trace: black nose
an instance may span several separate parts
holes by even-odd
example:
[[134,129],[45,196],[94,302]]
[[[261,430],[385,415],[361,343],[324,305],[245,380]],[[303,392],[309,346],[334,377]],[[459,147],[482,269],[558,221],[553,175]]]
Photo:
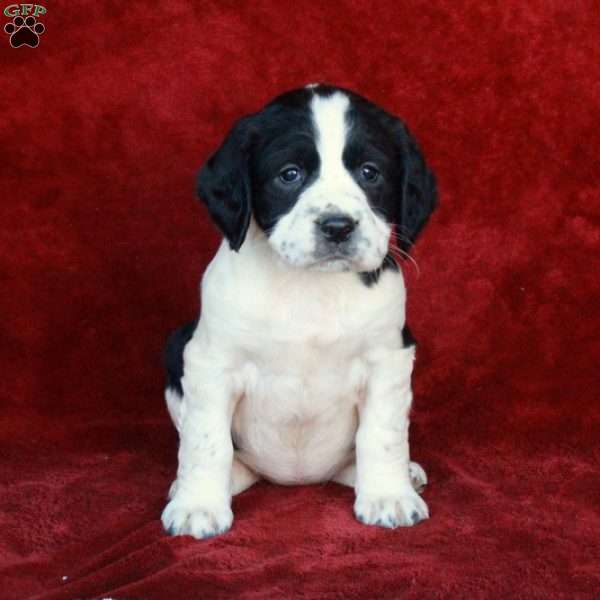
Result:
[[339,243],[346,241],[355,228],[357,223],[352,219],[343,215],[333,215],[323,218],[317,222],[319,228],[322,232],[327,240]]

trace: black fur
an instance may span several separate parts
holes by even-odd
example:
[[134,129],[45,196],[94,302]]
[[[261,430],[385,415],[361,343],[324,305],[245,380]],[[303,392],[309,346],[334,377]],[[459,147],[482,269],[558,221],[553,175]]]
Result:
[[402,144],[404,156],[403,163],[405,167],[403,175],[403,190],[398,232],[400,236],[398,243],[399,247],[406,252],[410,250],[420,232],[426,224],[437,205],[438,201],[437,183],[434,175],[428,168],[417,143],[415,139],[404,124],[397,123],[397,135]]
[[183,370],[184,366],[183,353],[185,347],[192,337],[198,322],[197,320],[184,325],[169,335],[164,352],[164,361],[167,379],[166,387],[175,391],[181,396],[183,396],[183,392],[181,384],[181,380],[183,376]]
[[407,324],[405,324],[401,332],[403,343],[404,348],[407,348],[411,346],[416,346],[417,343],[415,338],[412,333]]
[[229,242],[232,249],[237,251],[242,245],[249,225],[252,212],[251,205],[251,182],[248,163],[250,156],[250,148],[253,135],[253,117],[249,116],[237,122],[223,144],[200,171],[197,181],[197,192],[206,205],[212,218]]

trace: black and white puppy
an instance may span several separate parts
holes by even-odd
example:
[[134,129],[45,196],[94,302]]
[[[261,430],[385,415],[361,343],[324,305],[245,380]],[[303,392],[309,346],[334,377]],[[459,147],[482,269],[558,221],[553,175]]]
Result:
[[393,253],[407,252],[437,203],[436,183],[415,141],[402,121],[349,90],[313,84],[277,97],[261,111],[239,120],[218,150],[199,173],[198,192],[225,238],[202,278],[202,318],[172,334],[167,347],[168,383],[166,393],[167,406],[180,438],[178,472],[161,519],[167,532],[205,538],[227,531],[232,524],[231,498],[263,477],[280,484],[305,484],[331,480],[355,487],[354,513],[361,522],[386,527],[408,526],[428,517],[428,507],[417,492],[427,483],[421,466],[409,460],[408,436],[414,344],[405,322],[405,285]]

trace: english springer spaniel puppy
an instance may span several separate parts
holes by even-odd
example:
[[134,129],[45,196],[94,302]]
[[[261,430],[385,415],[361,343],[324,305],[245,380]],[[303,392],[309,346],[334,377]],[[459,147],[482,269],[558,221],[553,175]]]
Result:
[[409,458],[408,430],[415,343],[405,322],[405,285],[395,257],[406,255],[437,203],[436,183],[411,133],[401,120],[351,91],[326,85],[314,84],[279,96],[260,111],[239,120],[198,174],[198,193],[225,238],[201,280],[201,318],[173,333],[168,342],[166,403],[180,439],[177,474],[161,519],[168,533],[206,538],[223,533],[232,526],[231,498],[262,478],[287,485],[334,481],[355,488],[354,514],[361,523],[391,528],[413,525],[428,517],[428,507],[418,493],[426,483],[425,471]]

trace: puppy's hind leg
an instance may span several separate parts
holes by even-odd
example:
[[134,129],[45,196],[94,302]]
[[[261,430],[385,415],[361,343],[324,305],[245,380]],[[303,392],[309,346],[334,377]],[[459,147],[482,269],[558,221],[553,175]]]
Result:
[[236,495],[244,491],[260,480],[259,476],[242,462],[238,457],[234,456],[231,481],[231,491],[232,495]]
[[[244,491],[260,480],[259,476],[236,457],[234,457],[232,466],[231,481],[231,495],[234,496]],[[172,499],[177,490],[177,478],[172,483],[168,495],[168,500]]]
[[[428,480],[426,473],[419,463],[410,460],[409,465],[409,475],[411,484],[414,490],[419,493],[423,492]],[[352,463],[343,468],[333,477],[332,481],[347,486],[354,487],[356,478],[356,466],[354,461]]]

